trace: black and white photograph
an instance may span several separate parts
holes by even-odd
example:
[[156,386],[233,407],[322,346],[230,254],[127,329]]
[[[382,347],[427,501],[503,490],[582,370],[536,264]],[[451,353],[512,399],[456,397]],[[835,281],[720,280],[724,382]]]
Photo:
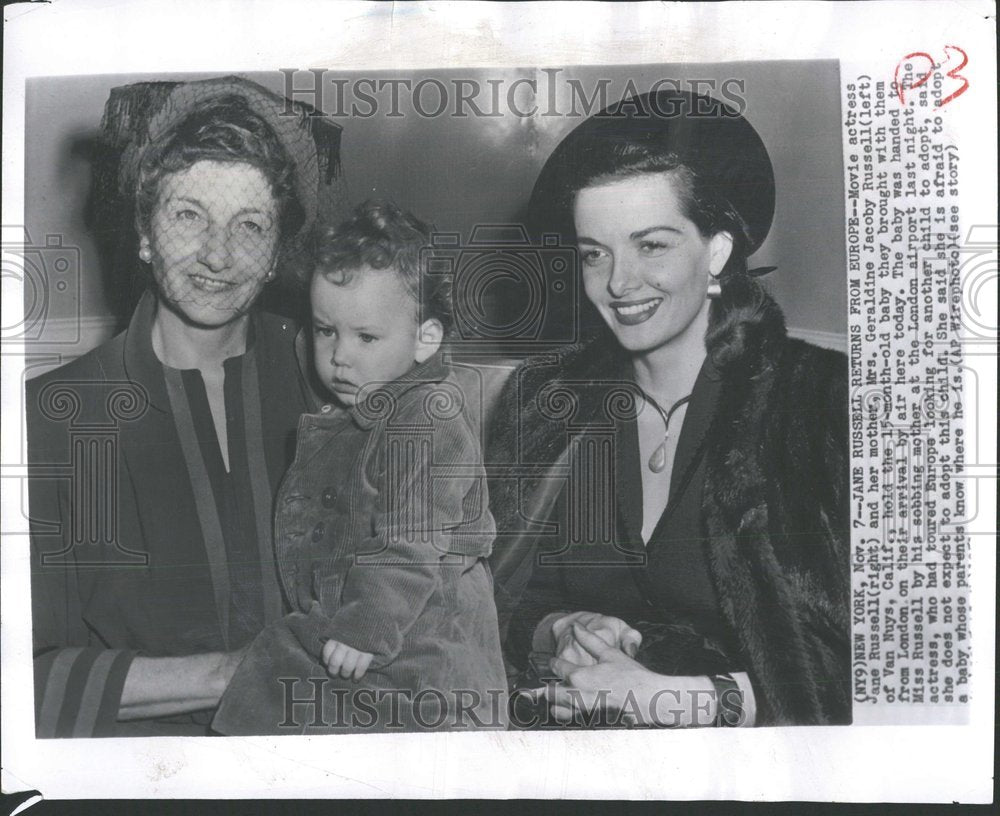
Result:
[[[994,614],[995,454],[985,450],[995,418],[996,227],[971,158],[996,154],[957,130],[975,100],[996,121],[985,25],[967,38],[868,55],[828,48],[634,48],[595,57],[600,37],[549,55],[514,20],[551,24],[574,13],[567,4],[356,4],[302,4],[347,50],[270,49],[217,70],[220,59],[102,60],[101,67],[25,69],[5,83],[5,111],[17,81],[17,133],[5,113],[5,166],[19,163],[17,196],[4,184],[4,615],[4,744],[22,746],[23,767],[3,790],[63,789],[79,751],[123,759],[124,795],[722,798],[908,799],[874,770],[850,794],[841,785],[865,742],[886,744],[895,761],[945,730],[972,751],[988,742]],[[643,4],[583,4],[573,26],[614,21],[656,42],[643,23],[670,17]],[[474,37],[502,19],[514,48],[497,60],[462,58]],[[805,749],[804,778],[776,783],[760,776],[767,755],[783,765]],[[716,751],[747,766],[727,785],[706,776]],[[622,779],[595,772],[605,752],[621,752]],[[653,782],[625,758],[639,750],[663,771]],[[456,52],[435,52],[429,33],[457,31]],[[966,784],[970,801],[986,801],[988,774]],[[930,777],[927,801],[961,798]],[[722,11],[676,20],[694,33]],[[792,29],[793,8],[773,4]]]

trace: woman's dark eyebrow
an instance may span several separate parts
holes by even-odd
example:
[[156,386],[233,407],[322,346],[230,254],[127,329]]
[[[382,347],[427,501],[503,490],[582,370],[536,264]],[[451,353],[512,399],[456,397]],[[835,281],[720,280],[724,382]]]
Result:
[[205,207],[199,199],[185,195],[172,195],[166,200],[171,201],[176,201],[194,204],[203,208]]
[[[251,214],[256,214],[265,217],[270,217],[269,213],[266,209],[258,207],[243,207],[233,217]],[[188,203],[196,205],[204,209],[205,205],[198,199],[194,197],[186,195],[181,195],[177,196],[171,196],[168,200]]]
[[682,235],[682,230],[666,225],[659,225],[657,226],[653,226],[634,232],[630,234],[630,239],[634,240],[642,238],[651,233],[659,231],[667,231]]

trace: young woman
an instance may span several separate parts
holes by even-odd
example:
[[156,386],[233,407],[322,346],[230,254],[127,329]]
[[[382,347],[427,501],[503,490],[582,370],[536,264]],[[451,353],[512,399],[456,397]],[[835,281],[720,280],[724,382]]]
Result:
[[[266,285],[291,267],[285,263],[316,216],[326,162],[333,157],[331,128],[290,103],[252,82],[233,77],[188,83],[143,83],[113,90],[105,113],[104,138],[117,161],[117,194],[134,214],[137,256],[149,283],[126,331],[78,360],[27,384],[29,459],[37,469],[31,484],[33,621],[35,646],[36,730],[39,737],[204,733],[244,645],[284,610],[275,572],[271,538],[272,498],[290,459],[299,414],[312,408],[307,381],[299,372],[294,351],[296,328],[290,320],[262,313],[256,305]],[[70,461],[77,472],[66,480],[45,477],[45,466]],[[87,455],[101,451],[97,467],[86,467]]]
[[[843,355],[787,338],[781,310],[757,282],[746,261],[767,236],[774,210],[773,172],[765,147],[746,119],[710,97],[664,92],[630,99],[580,125],[556,148],[535,186],[531,210],[579,248],[581,284],[602,325],[590,339],[553,359],[530,361],[514,374],[501,399],[488,461],[564,466],[569,486],[547,503],[536,497],[553,479],[527,483],[499,474],[489,486],[499,533],[493,560],[508,660],[516,667],[554,675],[542,699],[559,722],[592,722],[596,709],[614,721],[651,725],[814,724],[850,722],[846,360]],[[534,521],[555,520],[571,532],[553,542],[526,532]],[[587,448],[586,436],[596,434],[612,440],[614,454],[602,470],[599,446]],[[606,534],[573,536],[591,518],[600,528],[602,507],[607,507]],[[616,398],[625,390],[636,409],[624,412]]]

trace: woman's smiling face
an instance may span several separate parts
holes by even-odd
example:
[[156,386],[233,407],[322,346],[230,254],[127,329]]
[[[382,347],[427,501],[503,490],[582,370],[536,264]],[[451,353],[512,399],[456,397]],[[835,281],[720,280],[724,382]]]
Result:
[[222,326],[246,313],[260,294],[275,261],[279,235],[278,212],[270,184],[261,171],[248,164],[201,160],[184,170],[165,176],[159,184],[158,199],[150,221],[149,235],[141,237],[141,246],[150,253],[153,275],[161,300],[192,324],[204,327]]
[[678,193],[678,181],[672,172],[662,172],[616,179],[580,190],[575,199],[574,216],[584,287],[588,297],[626,350],[637,353],[649,352],[697,334],[701,340],[707,328],[708,300],[706,295],[710,276],[720,274],[732,250],[732,239],[726,231],[705,239],[694,222],[685,215]]

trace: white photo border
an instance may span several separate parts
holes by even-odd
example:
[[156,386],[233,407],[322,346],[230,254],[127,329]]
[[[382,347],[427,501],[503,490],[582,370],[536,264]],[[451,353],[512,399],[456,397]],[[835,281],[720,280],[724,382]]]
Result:
[[[18,470],[4,467],[2,596],[3,682],[2,687],[3,791],[39,789],[46,798],[129,797],[210,798],[317,797],[693,799],[943,802],[983,803],[992,800],[994,696],[995,549],[988,528],[996,515],[991,490],[980,488],[980,514],[971,531],[974,673],[968,726],[901,726],[638,732],[425,734],[282,738],[35,740],[33,720],[27,542],[25,531],[6,524],[23,517]],[[840,59],[842,77],[877,71],[888,77],[904,54],[959,44],[969,55],[967,92],[946,110],[950,129],[961,135],[963,232],[996,219],[996,83],[995,4],[987,2],[613,4],[595,3],[325,3],[320,0],[290,0],[281,3],[104,2],[6,6],[3,153],[3,224],[24,224],[24,87],[27,77],[103,73],[239,72],[283,68],[379,69],[708,62],[766,59]],[[21,374],[16,347],[3,347],[4,462],[18,461]],[[996,347],[992,353],[966,358],[976,374],[982,418],[996,405]],[[978,467],[995,469],[995,427],[980,427]],[[5,301],[23,302],[4,281]],[[996,297],[986,324],[996,326]]]

